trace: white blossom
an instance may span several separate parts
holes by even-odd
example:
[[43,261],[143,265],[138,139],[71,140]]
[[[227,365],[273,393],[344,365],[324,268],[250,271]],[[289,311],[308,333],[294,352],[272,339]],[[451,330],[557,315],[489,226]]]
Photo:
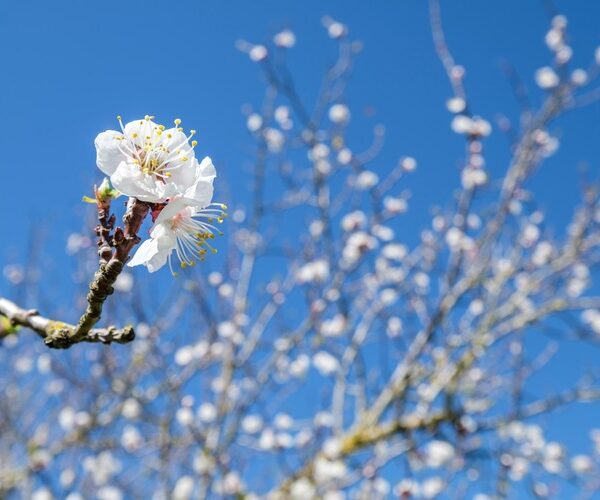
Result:
[[103,486],[97,490],[96,495],[97,500],[122,500],[123,496],[122,492],[114,486]]
[[406,211],[408,207],[408,204],[406,200],[402,198],[398,198],[390,196],[385,196],[383,202],[385,209],[391,213],[396,214],[407,212]]
[[401,261],[407,256],[408,250],[406,246],[402,244],[396,243],[389,243],[384,246],[382,250],[382,255],[387,259],[392,260]]
[[560,81],[559,77],[553,69],[549,67],[542,67],[536,71],[535,76],[536,82],[540,88],[545,89],[551,89],[557,86]]
[[251,415],[246,415],[243,419],[241,423],[242,430],[246,433],[250,434],[254,434],[258,433],[261,429],[263,425],[263,421],[261,415],[249,414]]
[[444,482],[442,478],[436,476],[436,477],[429,478],[423,481],[421,485],[421,493],[424,498],[428,499],[437,497],[442,491],[444,487]]
[[488,136],[491,132],[491,126],[489,122],[479,117],[469,117],[460,113],[454,117],[451,123],[451,127],[454,132],[462,134],[483,137]]
[[477,168],[472,168],[468,167],[463,169],[461,178],[462,184],[465,189],[472,189],[476,187],[484,185],[487,181],[487,175],[485,171],[481,169]]
[[338,163],[341,165],[348,165],[352,161],[353,155],[351,150],[347,148],[343,148],[338,152],[337,159]]
[[279,130],[271,127],[265,129],[263,135],[266,141],[269,151],[273,153],[278,153],[282,150],[285,143],[285,137],[283,133]]
[[334,373],[338,370],[339,366],[339,361],[329,353],[325,351],[320,351],[314,355],[313,360],[313,364],[320,373],[325,376],[330,375]]
[[292,376],[298,378],[304,377],[310,365],[310,358],[305,354],[301,354],[293,361],[289,365],[289,371]]
[[571,458],[570,464],[573,471],[577,474],[585,474],[591,472],[593,469],[593,462],[589,456],[585,455],[576,455]]
[[133,274],[125,272],[121,272],[118,276],[114,284],[114,289],[119,292],[124,293],[128,293],[133,289],[134,281]]
[[314,485],[306,478],[300,478],[292,483],[290,490],[290,496],[291,500],[313,500],[316,496],[316,489]]
[[394,488],[394,492],[398,497],[402,498],[416,496],[420,495],[420,485],[414,479],[406,478],[400,481]]
[[540,241],[536,246],[534,250],[531,258],[533,263],[537,266],[541,266],[546,264],[549,262],[554,250],[552,244],[547,241]]
[[348,232],[363,228],[366,224],[367,220],[366,215],[361,210],[357,210],[347,214],[342,218],[341,222],[341,226],[343,230]]
[[217,409],[212,403],[205,402],[200,405],[197,412],[199,418],[201,422],[207,423],[211,423],[216,419],[217,415]]
[[249,131],[254,132],[258,131],[262,126],[263,122],[262,116],[257,113],[251,113],[247,118],[246,124]]
[[571,47],[565,45],[565,46],[561,47],[556,53],[556,59],[558,63],[562,65],[568,63],[566,62],[570,61],[573,55],[573,51]]
[[175,354],[175,363],[181,366],[185,366],[189,364],[194,358],[194,350],[192,345],[187,345],[178,349]]
[[329,36],[334,39],[337,39],[341,38],[347,34],[347,27],[341,23],[327,16],[323,18],[323,23],[327,31]]
[[86,457],[83,461],[83,467],[91,476],[95,485],[100,486],[106,484],[113,476],[121,471],[122,467],[121,463],[114,458],[113,454],[109,451],[102,451],[99,455]]
[[388,336],[393,338],[397,337],[401,335],[403,329],[403,325],[402,321],[399,317],[395,317],[395,316],[388,319],[387,326],[387,332]]
[[204,207],[210,203],[213,191],[213,183],[216,173],[210,157],[205,157],[200,164],[195,156],[194,149],[196,141],[189,142],[195,131],[186,136],[180,126],[181,120],[175,120],[176,127],[168,129],[152,121],[152,117],[147,116],[143,119],[133,121],[123,125],[120,119],[121,131],[108,130],[99,134],[95,141],[98,168],[109,177],[112,184],[119,192],[146,202],[161,203],[178,196],[191,206]]
[[298,270],[296,274],[296,278],[299,283],[324,282],[329,276],[329,263],[324,259],[319,259],[308,263],[307,263]]
[[268,451],[274,448],[276,443],[276,439],[273,430],[269,428],[265,428],[262,432],[260,436],[259,443],[259,447],[264,450]]
[[172,492],[172,496],[174,500],[189,500],[192,496],[195,484],[194,479],[190,476],[183,476],[178,479]]
[[125,450],[129,452],[133,452],[139,450],[142,446],[144,441],[141,434],[137,428],[131,425],[128,425],[124,427],[121,437],[121,443]]
[[466,107],[466,101],[461,97],[454,97],[447,100],[446,103],[447,109],[452,113],[460,113],[464,111]]
[[410,157],[405,157],[401,160],[400,164],[403,169],[408,172],[411,172],[415,170],[417,166],[417,162],[416,162],[415,158],[408,156]]
[[264,45],[255,45],[250,48],[248,53],[250,58],[253,62],[259,62],[265,60],[268,55],[267,49]]
[[134,419],[140,416],[141,410],[141,406],[137,400],[133,398],[129,398],[124,401],[121,411],[121,414],[128,419]]
[[357,176],[356,181],[356,187],[361,190],[367,190],[372,188],[376,186],[379,181],[378,175],[374,172],[368,170],[364,170]]
[[348,107],[344,104],[334,104],[329,110],[329,118],[333,123],[338,124],[345,124],[349,121],[350,117],[350,111]]
[[214,220],[222,222],[224,214],[223,209],[225,205],[215,204],[207,208],[199,208],[187,206],[186,202],[180,198],[169,203],[160,213],[150,231],[150,238],[142,243],[127,265],[132,266],[142,265],[146,266],[149,272],[155,272],[168,262],[172,273],[174,274],[171,261],[171,255],[174,251],[182,267],[193,266],[197,260],[203,260],[208,252],[217,252],[208,241],[214,238],[215,233],[220,234],[220,232],[213,224]]
[[571,74],[571,80],[574,84],[578,86],[582,86],[586,84],[588,80],[588,75],[586,71],[583,69],[579,68],[574,70]]
[[74,482],[76,478],[76,476],[75,471],[71,468],[66,468],[61,471],[61,472],[59,476],[59,481],[62,487],[69,488]]
[[346,473],[346,465],[340,460],[330,460],[323,457],[319,457],[315,460],[314,467],[314,477],[317,483],[325,483],[336,480],[342,479]]
[[194,417],[192,410],[188,407],[180,407],[176,412],[175,416],[178,423],[183,426],[186,427],[193,423]]
[[337,337],[341,335],[345,328],[346,324],[346,317],[341,314],[336,314],[333,318],[323,321],[320,331],[323,336],[328,337]]
[[433,440],[428,443],[425,448],[425,459],[427,466],[435,468],[440,467],[446,464],[454,458],[455,452],[454,447],[448,442],[437,440]]
[[54,497],[50,491],[46,488],[41,488],[34,491],[31,496],[31,500],[52,500],[55,498]]
[[295,35],[290,29],[286,29],[279,32],[274,36],[273,40],[275,44],[280,47],[287,48],[291,48],[295,45],[296,39]]

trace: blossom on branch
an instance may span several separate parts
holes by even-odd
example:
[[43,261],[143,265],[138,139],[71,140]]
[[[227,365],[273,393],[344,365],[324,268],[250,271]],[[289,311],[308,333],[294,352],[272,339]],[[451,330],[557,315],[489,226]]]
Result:
[[212,185],[216,172],[209,157],[204,158],[201,163],[196,159],[194,151],[197,141],[190,139],[196,134],[194,129],[187,136],[180,126],[181,120],[175,119],[175,127],[167,129],[164,125],[157,124],[152,121],[153,117],[146,115],[144,119],[135,120],[124,125],[119,117],[121,132],[110,130],[101,133],[96,137],[97,165],[100,170],[110,177],[111,184],[121,193],[148,203],[162,203],[177,196],[186,200],[190,206],[206,206],[212,198]]
[[128,266],[145,265],[150,272],[155,272],[168,262],[172,273],[174,274],[171,262],[171,255],[174,250],[182,267],[193,266],[197,260],[203,260],[208,252],[217,253],[208,241],[214,238],[214,233],[223,234],[213,225],[214,221],[221,223],[225,215],[224,211],[226,207],[221,204],[212,204],[205,208],[188,207],[185,199],[181,198],[171,202],[160,212],[150,232],[150,239],[143,242],[132,259],[128,262]]

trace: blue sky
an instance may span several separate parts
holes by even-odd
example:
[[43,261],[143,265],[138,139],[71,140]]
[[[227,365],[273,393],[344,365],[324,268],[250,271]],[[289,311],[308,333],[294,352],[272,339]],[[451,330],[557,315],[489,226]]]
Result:
[[[386,124],[389,140],[380,162],[392,164],[400,154],[413,154],[421,164],[411,187],[415,194],[416,221],[425,222],[429,205],[448,198],[448,185],[457,185],[456,164],[462,152],[462,141],[448,130],[450,117],[442,105],[451,92],[434,53],[429,30],[426,2],[409,1],[385,2],[336,1],[324,2],[220,2],[182,1],[168,5],[162,2],[3,2],[0,6],[0,55],[4,76],[0,84],[0,129],[1,167],[7,174],[0,206],[3,227],[10,229],[1,249],[25,244],[32,220],[56,220],[53,238],[65,237],[73,220],[65,220],[79,205],[79,199],[97,177],[93,139],[99,131],[116,126],[115,115],[130,119],[149,113],[167,122],[181,116],[186,126],[199,130],[199,150],[211,155],[225,180],[237,175],[247,164],[249,142],[239,108],[245,103],[258,104],[262,87],[255,67],[233,47],[238,37],[261,43],[282,27],[294,28],[299,40],[290,57],[303,96],[310,98],[317,88],[320,72],[334,55],[319,21],[327,13],[348,24],[354,36],[365,43],[349,93],[349,104],[356,110],[374,107],[376,116],[355,121],[353,132],[359,141],[377,121]],[[476,112],[492,120],[500,111],[514,116],[517,107],[498,65],[504,58],[512,63],[530,85],[534,69],[550,60],[543,39],[548,17],[541,1],[511,2],[454,2],[443,10],[448,39],[458,62],[468,67],[467,88]],[[566,129],[565,146],[544,172],[544,190],[550,200],[563,199],[567,207],[576,195],[576,181],[563,183],[565,172],[573,173],[579,161],[593,165],[599,148],[587,138],[600,134],[599,105],[557,125]],[[600,16],[599,3],[576,1],[557,4],[569,17],[576,64],[587,65],[600,38],[595,22]],[[489,168],[500,172],[507,158],[506,142],[498,135],[486,145],[494,161]],[[577,128],[586,131],[578,139]]]
[[[82,198],[101,177],[95,167],[94,137],[102,130],[117,127],[116,115],[121,114],[126,121],[150,113],[166,123],[179,116],[186,127],[198,129],[199,154],[210,154],[219,170],[218,190],[242,197],[249,186],[239,175],[247,173],[252,145],[240,108],[246,103],[259,105],[263,87],[256,67],[234,47],[238,38],[263,43],[284,26],[295,30],[298,41],[289,58],[302,95],[309,100],[316,93],[321,73],[333,57],[333,48],[319,22],[326,13],[347,24],[353,36],[365,43],[348,94],[348,104],[355,111],[351,134],[358,144],[367,144],[374,124],[385,123],[388,141],[379,160],[386,169],[404,154],[416,157],[420,166],[407,185],[413,192],[410,226],[416,231],[429,220],[431,204],[447,205],[451,198],[450,186],[458,186],[458,162],[463,152],[463,141],[449,130],[450,115],[443,106],[451,91],[432,45],[426,2],[414,0],[381,1],[208,1],[149,2],[134,1],[72,2],[0,2],[0,152],[0,168],[2,172],[0,263],[20,261],[33,224],[47,226],[48,256],[61,262],[68,233],[81,228]],[[499,66],[503,59],[511,62],[531,89],[534,103],[542,97],[533,87],[533,72],[552,57],[542,41],[548,25],[548,13],[541,1],[506,0],[502,2],[441,2],[448,41],[458,62],[467,68],[466,87],[476,113],[492,121],[500,112],[515,118],[518,108]],[[534,181],[540,203],[549,213],[551,224],[564,224],[578,196],[578,166],[585,163],[596,175],[600,163],[600,103],[557,122],[552,131],[561,138],[561,148]],[[575,66],[587,67],[600,40],[600,3],[578,0],[555,3],[569,19]],[[490,171],[498,174],[505,168],[509,153],[505,139],[496,131],[486,143]],[[375,110],[375,116],[361,116],[369,106]]]

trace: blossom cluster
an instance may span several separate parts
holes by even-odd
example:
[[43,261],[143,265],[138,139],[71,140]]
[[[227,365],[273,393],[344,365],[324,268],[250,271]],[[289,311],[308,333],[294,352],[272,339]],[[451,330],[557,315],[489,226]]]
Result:
[[168,261],[172,272],[171,255],[174,250],[182,267],[193,266],[197,260],[203,260],[207,252],[216,252],[209,242],[219,230],[214,226],[214,222],[223,222],[225,208],[224,204],[212,203],[213,181],[217,174],[210,156],[198,161],[194,151],[197,141],[192,139],[196,132],[192,130],[186,136],[179,119],[174,120],[174,127],[168,128],[153,121],[154,117],[146,115],[143,119],[134,120],[124,125],[119,116],[120,131],[108,130],[99,134],[95,141],[98,168],[109,177],[112,184],[117,191],[125,195],[150,204],[153,222],[149,239],[145,240],[127,265],[132,266],[145,265],[151,273],[158,270]]

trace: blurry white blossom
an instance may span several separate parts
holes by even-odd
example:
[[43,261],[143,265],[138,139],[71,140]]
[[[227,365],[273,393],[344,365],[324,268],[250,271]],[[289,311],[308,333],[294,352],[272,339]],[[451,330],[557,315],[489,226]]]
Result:
[[428,466],[435,468],[440,467],[446,464],[454,458],[455,452],[454,448],[449,442],[437,440],[431,440],[426,446],[424,451],[425,455],[425,461]]
[[252,132],[256,132],[257,131],[262,127],[263,121],[262,116],[257,113],[251,113],[247,118],[247,122],[246,122],[248,130]]
[[536,71],[535,76],[536,82],[540,88],[545,89],[551,89],[556,87],[560,82],[559,77],[553,69],[549,67],[542,67]]
[[189,500],[192,496],[195,484],[194,483],[194,479],[190,476],[181,476],[177,481],[173,490],[172,494],[173,500]]
[[290,496],[291,500],[313,500],[316,496],[316,489],[314,485],[306,478],[300,478],[292,483],[290,490]]
[[410,157],[405,157],[401,160],[400,164],[403,169],[408,172],[411,172],[415,170],[417,166],[417,162],[414,158],[409,156]]
[[333,123],[340,124],[345,124],[349,121],[350,117],[350,111],[348,107],[344,104],[334,104],[329,110],[329,118]]
[[254,434],[258,433],[261,429],[263,425],[263,421],[260,415],[251,414],[244,417],[241,423],[242,430],[249,434]]
[[338,360],[326,351],[319,351],[314,355],[313,360],[313,364],[315,367],[322,375],[327,376],[332,374],[336,372],[339,368],[339,364]]
[[466,101],[461,97],[454,97],[447,100],[446,103],[447,109],[452,113],[462,113],[466,108]]
[[336,480],[340,480],[345,476],[347,469],[345,464],[340,460],[330,460],[323,457],[319,457],[315,460],[314,467],[314,476],[317,483],[325,483]]
[[290,29],[286,29],[279,32],[274,36],[273,40],[275,44],[280,47],[287,48],[291,48],[295,45],[296,39],[295,35]]
[[320,331],[323,336],[328,337],[337,337],[341,335],[346,325],[346,319],[344,315],[340,314],[336,314],[333,318],[323,321]]
[[265,59],[268,55],[267,49],[264,45],[255,45],[250,48],[248,52],[250,59],[255,62],[259,62]]
[[372,188],[376,186],[379,181],[378,175],[372,171],[366,170],[357,175],[356,182],[356,187],[361,190],[367,190]]
[[329,36],[334,39],[339,39],[347,34],[347,27],[341,23],[335,20],[328,16],[325,16],[322,21],[324,26],[327,30]]
[[296,278],[299,283],[324,282],[329,276],[329,263],[324,259],[319,259],[308,263],[307,263],[299,269],[296,275]]
[[126,293],[130,292],[133,288],[134,282],[134,278],[132,274],[127,272],[121,272],[118,276],[114,284],[114,289],[119,292]]
[[489,122],[479,117],[469,117],[460,113],[452,119],[451,126],[452,130],[457,133],[466,135],[483,137],[488,136],[491,132],[491,126]]
[[594,467],[592,459],[586,455],[576,455],[571,458],[570,464],[573,471],[577,474],[586,474],[592,471]]
[[423,481],[421,485],[421,493],[424,498],[429,499],[437,497],[442,491],[444,487],[444,482],[442,478],[437,476],[435,477],[429,478]]
[[204,423],[209,423],[213,422],[216,418],[218,413],[216,407],[212,404],[207,402],[203,402],[199,407],[197,412],[199,420]]

